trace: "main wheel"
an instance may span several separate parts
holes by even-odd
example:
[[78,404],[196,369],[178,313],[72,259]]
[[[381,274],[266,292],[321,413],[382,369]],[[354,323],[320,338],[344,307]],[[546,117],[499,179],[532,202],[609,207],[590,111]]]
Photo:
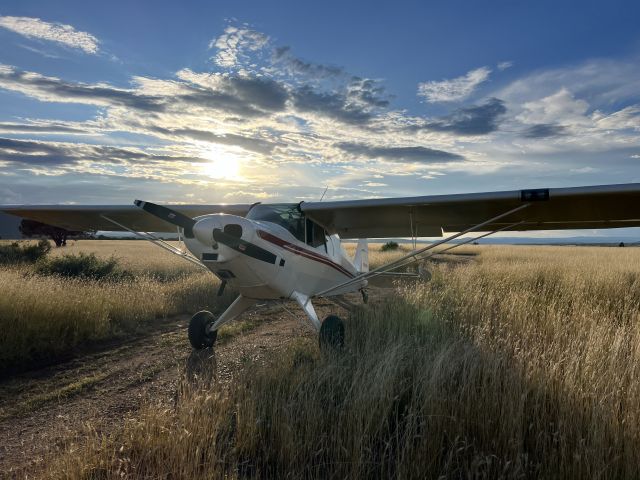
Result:
[[319,343],[321,350],[328,351],[340,351],[344,346],[345,331],[343,322],[337,315],[328,315],[322,323],[319,334]]
[[188,331],[188,338],[193,348],[198,349],[212,347],[216,341],[217,335],[217,330],[208,333],[208,327],[215,322],[215,318],[211,312],[207,311],[201,311],[192,316],[190,321]]

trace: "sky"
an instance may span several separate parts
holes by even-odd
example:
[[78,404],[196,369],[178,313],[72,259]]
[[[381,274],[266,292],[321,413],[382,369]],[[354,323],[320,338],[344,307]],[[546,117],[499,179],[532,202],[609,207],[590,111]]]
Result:
[[323,198],[334,200],[640,182],[640,3],[635,1],[339,2],[169,2],[3,1],[0,5],[0,204],[130,204],[134,198],[171,203],[235,203],[316,200]]

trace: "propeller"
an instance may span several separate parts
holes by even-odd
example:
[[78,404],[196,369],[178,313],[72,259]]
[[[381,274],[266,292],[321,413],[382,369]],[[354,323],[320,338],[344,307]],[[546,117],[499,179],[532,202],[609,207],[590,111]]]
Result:
[[275,254],[263,248],[242,239],[238,237],[225,232],[220,229],[213,229],[213,237],[215,241],[241,253],[251,257],[268,263],[275,264],[277,258]]
[[195,225],[196,221],[185,215],[167,207],[149,202],[139,200],[135,200],[134,204],[149,213],[169,223],[177,226],[183,228],[185,237],[188,238],[194,238],[193,231],[193,226]]

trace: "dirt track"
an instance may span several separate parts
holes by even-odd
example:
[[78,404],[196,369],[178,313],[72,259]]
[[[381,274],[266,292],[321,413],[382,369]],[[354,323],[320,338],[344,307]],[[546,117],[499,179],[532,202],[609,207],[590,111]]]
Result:
[[[23,374],[0,384],[0,476],[8,478],[24,478],[40,471],[46,464],[47,458],[64,448],[71,442],[82,441],[82,433],[89,425],[101,431],[107,431],[119,424],[128,412],[132,412],[146,401],[172,406],[181,381],[195,372],[213,372],[219,382],[225,383],[247,362],[259,362],[264,355],[284,347],[294,339],[315,334],[302,316],[295,318],[276,303],[242,315],[256,326],[250,330],[222,341],[214,349],[193,353],[186,337],[187,316],[161,321],[147,336],[123,343],[106,350],[55,366]],[[325,300],[315,304],[320,318],[332,312],[344,314],[339,308]],[[287,305],[288,310],[298,313],[294,305]]]

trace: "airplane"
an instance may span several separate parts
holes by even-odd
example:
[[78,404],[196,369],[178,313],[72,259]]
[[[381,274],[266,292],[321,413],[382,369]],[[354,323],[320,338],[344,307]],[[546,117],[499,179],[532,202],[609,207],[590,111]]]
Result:
[[[640,183],[578,187],[531,189],[495,192],[316,202],[201,205],[163,205],[137,200],[131,205],[36,205],[0,206],[0,211],[74,231],[129,231],[211,272],[221,280],[219,296],[228,283],[240,293],[234,302],[218,317],[207,311],[198,312],[191,318],[188,329],[188,339],[195,350],[215,345],[218,330],[261,300],[292,299],[299,305],[319,335],[320,347],[339,350],[344,344],[344,322],[335,314],[319,320],[313,305],[315,298],[330,297],[340,304],[339,295],[359,291],[366,303],[368,280],[379,275],[400,275],[429,279],[422,262],[436,253],[435,247],[444,246],[438,254],[501,231],[516,231],[640,227]],[[369,270],[367,238],[417,238],[421,236],[442,238],[375,269]],[[175,232],[176,228],[188,251],[184,251],[149,232]],[[355,257],[351,260],[341,244],[342,239],[358,240]],[[418,273],[398,271],[418,262]],[[472,232],[482,234],[445,245],[456,239]]]

